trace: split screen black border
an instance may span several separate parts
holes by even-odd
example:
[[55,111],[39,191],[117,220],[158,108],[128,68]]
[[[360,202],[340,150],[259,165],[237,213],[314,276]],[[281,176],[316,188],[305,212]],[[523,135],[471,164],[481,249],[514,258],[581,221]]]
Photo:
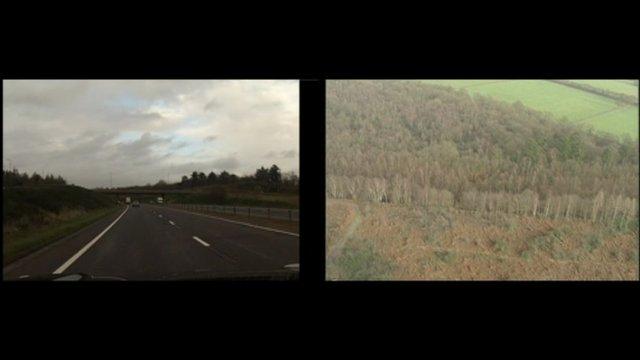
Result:
[[[45,64],[43,71],[30,72],[24,69],[11,72],[3,72],[3,79],[231,79],[300,79],[300,235],[300,281],[288,283],[218,283],[206,285],[198,283],[198,287],[230,288],[319,289],[372,289],[383,288],[408,290],[417,288],[475,288],[490,289],[498,287],[559,288],[580,288],[602,286],[612,289],[640,288],[637,281],[620,282],[560,281],[356,281],[325,281],[325,210],[326,206],[325,191],[326,135],[325,122],[325,99],[326,79],[418,79],[422,78],[441,79],[481,79],[485,78],[508,79],[564,78],[639,78],[640,74],[638,66],[573,66],[548,67],[542,66],[484,66],[468,67],[419,65],[414,62],[401,65],[396,63],[372,64],[343,68],[330,66],[322,71],[303,72],[298,75],[321,75],[317,77],[296,76],[296,72],[279,67],[274,69],[249,67],[250,71],[242,65],[225,64],[213,70],[205,71],[199,76],[198,67],[187,71],[169,71],[165,68],[151,67],[137,73],[129,71],[88,71],[63,67],[53,70],[50,64]],[[47,287],[66,286],[49,284],[27,285],[2,282],[1,287],[43,286]],[[105,286],[121,286],[130,287],[134,285],[113,284]],[[152,282],[136,282],[148,284]]]

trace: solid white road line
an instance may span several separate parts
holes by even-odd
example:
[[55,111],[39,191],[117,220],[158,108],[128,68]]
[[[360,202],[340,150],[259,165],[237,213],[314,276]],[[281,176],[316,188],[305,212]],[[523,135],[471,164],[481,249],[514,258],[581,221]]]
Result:
[[171,225],[175,225],[175,223],[173,221],[169,221],[169,222]]
[[193,240],[194,239],[199,242],[203,245],[207,247],[211,246],[210,245],[196,236],[193,236]]
[[124,214],[128,211],[129,207],[127,207],[123,213],[117,218],[106,228],[79,251],[68,260],[61,266],[52,273],[55,274],[59,274],[63,272],[71,265],[81,256],[95,243],[114,225],[120,220]]

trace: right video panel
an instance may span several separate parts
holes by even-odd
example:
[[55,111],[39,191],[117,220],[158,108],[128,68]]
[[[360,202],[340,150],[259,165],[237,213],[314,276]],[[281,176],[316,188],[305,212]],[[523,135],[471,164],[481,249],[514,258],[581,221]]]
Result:
[[326,84],[327,204],[326,280],[638,280],[638,180],[639,168],[638,125],[638,80],[328,80]]

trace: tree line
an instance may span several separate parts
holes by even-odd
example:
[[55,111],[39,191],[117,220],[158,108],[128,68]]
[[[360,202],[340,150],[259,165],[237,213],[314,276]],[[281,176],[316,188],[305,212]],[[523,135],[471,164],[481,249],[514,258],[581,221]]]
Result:
[[460,201],[456,203],[452,192],[445,189],[438,189],[427,186],[422,187],[414,183],[410,179],[394,176],[390,182],[383,178],[366,178],[359,176],[352,178],[330,175],[327,179],[327,194],[330,198],[392,203],[428,207],[453,207],[483,213],[499,212],[553,219],[578,218],[595,222],[625,224],[638,216],[638,202],[636,198],[607,193],[600,191],[594,198],[584,198],[574,194],[541,196],[529,188],[519,193],[497,192],[485,192],[473,190],[463,190]]
[[634,96],[628,95],[601,88],[595,87],[591,85],[583,83],[578,83],[573,81],[565,80],[551,80],[551,81],[567,86],[575,88],[581,90],[597,94],[614,100],[633,105],[638,105],[638,98]]
[[180,182],[174,183],[168,183],[163,180],[158,181],[155,185],[148,184],[143,187],[134,187],[139,188],[151,187],[154,188],[170,188],[172,189],[181,188],[185,189],[216,185],[232,186],[241,189],[251,190],[265,192],[294,192],[299,190],[299,178],[295,173],[291,172],[283,174],[278,166],[274,164],[270,168],[260,167],[253,175],[239,176],[225,170],[217,174],[211,170],[208,174],[200,171],[194,171],[189,175],[183,175]]
[[26,186],[47,185],[66,185],[67,183],[65,179],[59,175],[55,176],[51,174],[47,174],[43,176],[35,172],[31,175],[29,175],[25,172],[21,173],[15,168],[11,170],[3,170],[3,186],[21,186],[28,185]]
[[577,217],[601,219],[631,218],[637,216],[638,182],[638,141],[627,137],[622,139],[551,119],[549,115],[526,108],[520,103],[508,104],[480,96],[471,97],[464,91],[407,81],[328,81],[327,89],[327,193],[329,197],[432,206],[452,206],[477,211],[500,211],[546,217]]

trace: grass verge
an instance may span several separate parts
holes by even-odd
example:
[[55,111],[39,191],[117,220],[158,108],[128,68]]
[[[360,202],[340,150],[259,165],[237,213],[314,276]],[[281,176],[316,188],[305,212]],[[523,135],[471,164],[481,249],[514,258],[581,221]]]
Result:
[[18,232],[8,232],[3,234],[3,266],[4,266],[37,250],[43,247],[61,239],[93,223],[104,217],[113,213],[120,209],[120,207],[108,207],[89,211],[70,219],[46,226],[46,227],[31,228]]
[[271,193],[239,192],[229,191],[222,189],[217,189],[219,191],[215,197],[204,189],[190,193],[182,194],[173,194],[167,197],[167,203],[200,204],[213,203],[219,205],[251,206],[262,207],[285,208],[290,208],[295,209],[299,208],[299,195],[290,193]]

